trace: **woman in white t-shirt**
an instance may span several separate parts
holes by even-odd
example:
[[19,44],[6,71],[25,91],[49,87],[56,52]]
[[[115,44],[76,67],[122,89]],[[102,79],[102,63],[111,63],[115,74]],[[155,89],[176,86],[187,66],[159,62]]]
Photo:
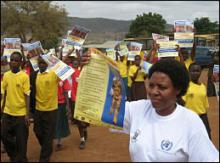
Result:
[[[189,78],[187,70],[181,63],[173,59],[162,59],[153,65],[149,72],[148,96],[150,100],[142,100],[130,102],[126,102],[124,125],[124,131],[130,135],[129,150],[132,161],[139,162],[158,162],[162,161],[169,162],[208,162],[219,161],[219,153],[209,138],[203,123],[197,114],[176,103],[177,98],[182,96],[186,93],[189,83]],[[90,59],[90,54],[85,54],[81,61],[82,64],[87,64]]]

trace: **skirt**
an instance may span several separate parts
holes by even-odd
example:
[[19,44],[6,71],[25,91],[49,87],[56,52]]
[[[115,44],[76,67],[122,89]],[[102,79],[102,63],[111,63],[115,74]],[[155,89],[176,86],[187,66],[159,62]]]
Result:
[[70,132],[68,120],[66,113],[66,104],[60,104],[58,105],[57,118],[56,128],[55,137],[56,139],[61,138],[68,137],[66,136],[70,135]]

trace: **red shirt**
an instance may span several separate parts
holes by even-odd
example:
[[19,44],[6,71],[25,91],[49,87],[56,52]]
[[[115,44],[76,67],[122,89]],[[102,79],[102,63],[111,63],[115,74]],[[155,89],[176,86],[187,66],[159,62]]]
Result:
[[72,75],[72,83],[71,96],[71,100],[74,101],[76,100],[76,95],[78,83],[78,79],[80,75],[80,70],[79,70],[76,68],[74,68],[75,71]]
[[63,80],[65,81],[59,81],[58,88],[58,103],[60,104],[65,103],[65,99],[64,92],[67,91],[71,90],[70,84],[69,84],[68,80]]
[[69,63],[68,66],[70,66],[72,69],[73,67],[72,63]]
[[30,76],[30,72],[31,70],[30,66],[26,67],[25,66],[25,71],[28,75],[29,76]]

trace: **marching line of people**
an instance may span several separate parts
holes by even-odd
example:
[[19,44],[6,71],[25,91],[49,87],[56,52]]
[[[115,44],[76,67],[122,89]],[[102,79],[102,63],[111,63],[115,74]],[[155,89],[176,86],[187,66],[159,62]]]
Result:
[[[130,148],[131,160],[136,161],[218,161],[218,153],[211,141],[210,130],[207,114],[208,104],[205,86],[198,81],[201,74],[201,67],[194,62],[195,50],[195,43],[190,54],[177,46],[180,55],[175,58],[157,58],[157,51],[158,46],[154,43],[148,56],[144,59],[136,54],[134,62],[128,61],[125,56],[121,56],[116,53],[116,60],[126,88],[127,101],[125,112],[124,130],[130,134]],[[71,119],[71,122],[76,124],[79,132],[80,140],[79,148],[84,150],[88,134],[88,123],[73,119],[78,81],[82,65],[89,63],[90,56],[86,54],[80,57],[78,50],[76,58],[70,56],[74,49],[71,49],[66,56],[62,56],[62,49],[61,47],[60,59],[64,62],[72,67],[75,71],[68,79],[62,82],[53,71],[48,70],[48,65],[40,56],[38,60],[39,71],[33,71],[25,60],[24,55],[18,52],[12,52],[10,59],[10,71],[6,72],[2,78],[1,87],[1,98],[3,102],[1,106],[2,117],[1,124],[2,141],[11,162],[27,162],[27,142],[29,134],[30,116],[33,115],[34,132],[41,147],[39,162],[49,162],[53,149],[53,140],[57,138],[55,150],[57,151],[62,150],[62,139],[70,135],[68,119]],[[155,150],[161,146],[162,150],[167,150],[172,147],[172,143],[177,143],[183,136],[185,141],[177,145],[171,153],[177,152],[178,154],[173,157],[163,153],[159,153]],[[140,65],[141,60],[150,61],[153,65],[148,74],[144,73]],[[184,133],[180,131],[182,135],[174,134],[181,124],[185,128]],[[148,143],[152,138],[153,134],[161,144],[159,144],[155,141]],[[142,119],[148,125],[144,126],[138,121]],[[140,144],[134,143],[139,135],[140,135]],[[145,144],[152,144],[152,149],[147,145],[145,150]],[[199,120],[194,111],[198,114],[201,119]],[[145,152],[151,151],[149,157]],[[173,140],[167,142],[166,137]],[[183,123],[183,120],[190,122]],[[185,114],[185,118],[180,116]],[[173,120],[168,119],[173,116]],[[146,134],[154,132],[152,135]],[[186,147],[184,143],[190,145]],[[160,132],[156,129],[162,129]],[[139,132],[143,132],[142,136]],[[199,150],[200,154],[196,154]],[[202,126],[201,122],[205,123]],[[137,150],[138,147],[142,150]],[[179,151],[180,149],[184,152]]]

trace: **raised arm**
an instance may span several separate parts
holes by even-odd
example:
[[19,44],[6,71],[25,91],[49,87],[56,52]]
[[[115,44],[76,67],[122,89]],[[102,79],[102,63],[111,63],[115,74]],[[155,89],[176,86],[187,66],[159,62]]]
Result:
[[176,50],[178,51],[178,55],[180,59],[180,63],[184,64],[184,59],[180,48],[178,44],[177,46],[176,44],[177,48]]
[[66,56],[62,56],[62,60],[65,62],[67,59],[72,53],[75,49],[74,46],[68,51],[68,52]]
[[191,58],[193,62],[196,54],[196,45],[194,41],[191,53]]
[[119,55],[120,56],[118,51],[116,51],[115,55],[116,53],[116,61],[120,60],[119,59]]

